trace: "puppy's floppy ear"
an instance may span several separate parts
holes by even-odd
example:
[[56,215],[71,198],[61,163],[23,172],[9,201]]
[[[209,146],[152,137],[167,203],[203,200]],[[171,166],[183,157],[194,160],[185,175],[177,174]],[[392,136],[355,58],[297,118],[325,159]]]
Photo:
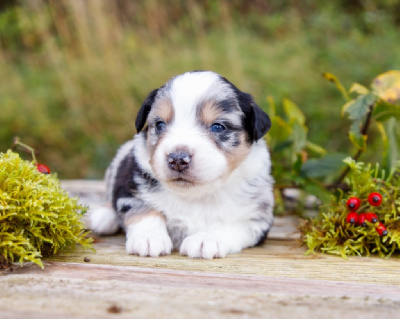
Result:
[[250,141],[256,141],[262,137],[268,132],[271,127],[271,122],[270,118],[254,101],[251,95],[238,90],[237,95],[239,101],[239,105],[244,113],[245,114],[244,123],[245,128],[249,135]]
[[135,123],[136,129],[138,134],[141,130],[142,130],[146,122],[147,118],[159,89],[154,89],[156,90],[151,91],[147,98],[146,98],[137,114],[137,117]]

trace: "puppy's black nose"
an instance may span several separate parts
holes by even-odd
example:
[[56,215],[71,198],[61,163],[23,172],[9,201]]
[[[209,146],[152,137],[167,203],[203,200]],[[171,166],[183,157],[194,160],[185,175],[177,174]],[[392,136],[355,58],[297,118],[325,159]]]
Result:
[[167,158],[168,164],[170,169],[180,172],[182,172],[188,168],[191,161],[191,156],[189,153],[185,152],[178,152],[174,153],[170,153]]

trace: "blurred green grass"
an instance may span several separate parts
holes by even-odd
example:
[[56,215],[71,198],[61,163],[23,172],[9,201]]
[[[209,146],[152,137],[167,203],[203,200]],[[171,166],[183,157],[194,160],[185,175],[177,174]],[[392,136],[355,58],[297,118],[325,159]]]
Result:
[[[261,107],[267,108],[267,96],[271,95],[278,101],[285,97],[295,101],[306,115],[310,140],[331,150],[352,152],[347,137],[347,121],[339,117],[343,100],[332,84],[323,79],[322,72],[333,72],[349,87],[354,81],[368,86],[372,78],[388,69],[398,69],[400,64],[399,41],[400,10],[397,1],[390,0],[368,1],[209,1],[164,1],[93,0],[83,1],[27,0],[18,2],[10,1],[0,4],[0,152],[8,149],[16,135],[39,151],[38,160],[45,163],[62,178],[100,178],[119,145],[133,136],[135,114],[148,93],[176,74],[195,69],[209,69],[222,74],[243,90],[252,94]],[[372,149],[367,156],[373,157],[382,150],[372,137]]]

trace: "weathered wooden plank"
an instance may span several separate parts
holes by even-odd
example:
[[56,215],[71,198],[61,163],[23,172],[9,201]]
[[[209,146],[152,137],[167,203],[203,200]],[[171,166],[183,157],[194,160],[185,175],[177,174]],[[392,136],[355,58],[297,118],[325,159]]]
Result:
[[314,256],[304,256],[305,248],[300,246],[296,240],[267,240],[263,246],[244,250],[242,253],[230,255],[225,258],[211,260],[189,259],[176,253],[172,255],[158,258],[143,258],[126,254],[124,248],[125,239],[123,235],[100,238],[101,242],[96,244],[97,253],[76,251],[72,254],[63,254],[50,259],[55,261],[68,262],[84,262],[84,256],[90,257],[91,263],[96,264],[123,266],[132,266],[146,268],[158,268],[174,270],[205,271],[217,273],[240,274],[245,274],[288,278],[313,279],[362,283],[376,283],[384,285],[400,285],[400,262],[398,258],[383,259],[376,257],[352,257],[346,260],[339,257],[319,254]]
[[125,282],[129,284],[148,285],[201,289],[217,289],[243,291],[258,293],[267,293],[277,295],[284,295],[289,297],[300,296],[339,297],[368,298],[400,301],[400,289],[398,285],[389,285],[362,283],[356,283],[333,281],[321,282],[321,280],[309,279],[285,278],[274,276],[240,275],[229,273],[217,273],[193,271],[183,271],[125,266],[51,262],[47,262],[45,271],[35,267],[28,267],[15,269],[12,276],[44,276],[48,278],[62,278],[80,279],[90,281],[108,281],[113,280]]
[[131,318],[205,318],[253,317],[260,318],[307,318],[311,316],[319,318],[352,318],[356,312],[366,318],[394,316],[400,309],[399,300],[400,292],[397,286],[390,285],[384,286],[374,284],[331,282],[312,280],[282,278],[271,276],[234,275],[187,271],[178,271],[121,266],[63,263],[47,262],[45,271],[35,267],[28,267],[17,269],[11,274],[0,276],[0,300],[1,318],[41,318],[45,317],[64,318],[71,316],[78,318],[108,317],[112,311],[120,311],[118,317]]

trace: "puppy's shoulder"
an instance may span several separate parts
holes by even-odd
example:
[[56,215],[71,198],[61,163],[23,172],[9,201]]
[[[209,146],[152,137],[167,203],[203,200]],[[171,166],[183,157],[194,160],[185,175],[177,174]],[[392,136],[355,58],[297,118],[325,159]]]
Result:
[[145,138],[144,134],[141,133],[136,135],[133,139],[126,142],[119,148],[116,155],[107,169],[105,178],[107,187],[107,193],[108,199],[115,206],[117,199],[123,197],[131,197],[139,190],[139,186],[142,185],[153,186],[158,183],[154,178],[146,166],[146,155]]
[[143,156],[143,152],[145,149],[145,139],[144,134],[141,133],[134,136],[134,138],[126,142],[120,146],[115,156],[107,169],[106,174],[106,179],[107,183],[110,180],[115,179],[119,171],[122,174],[131,172],[136,168],[137,164],[137,159]]

